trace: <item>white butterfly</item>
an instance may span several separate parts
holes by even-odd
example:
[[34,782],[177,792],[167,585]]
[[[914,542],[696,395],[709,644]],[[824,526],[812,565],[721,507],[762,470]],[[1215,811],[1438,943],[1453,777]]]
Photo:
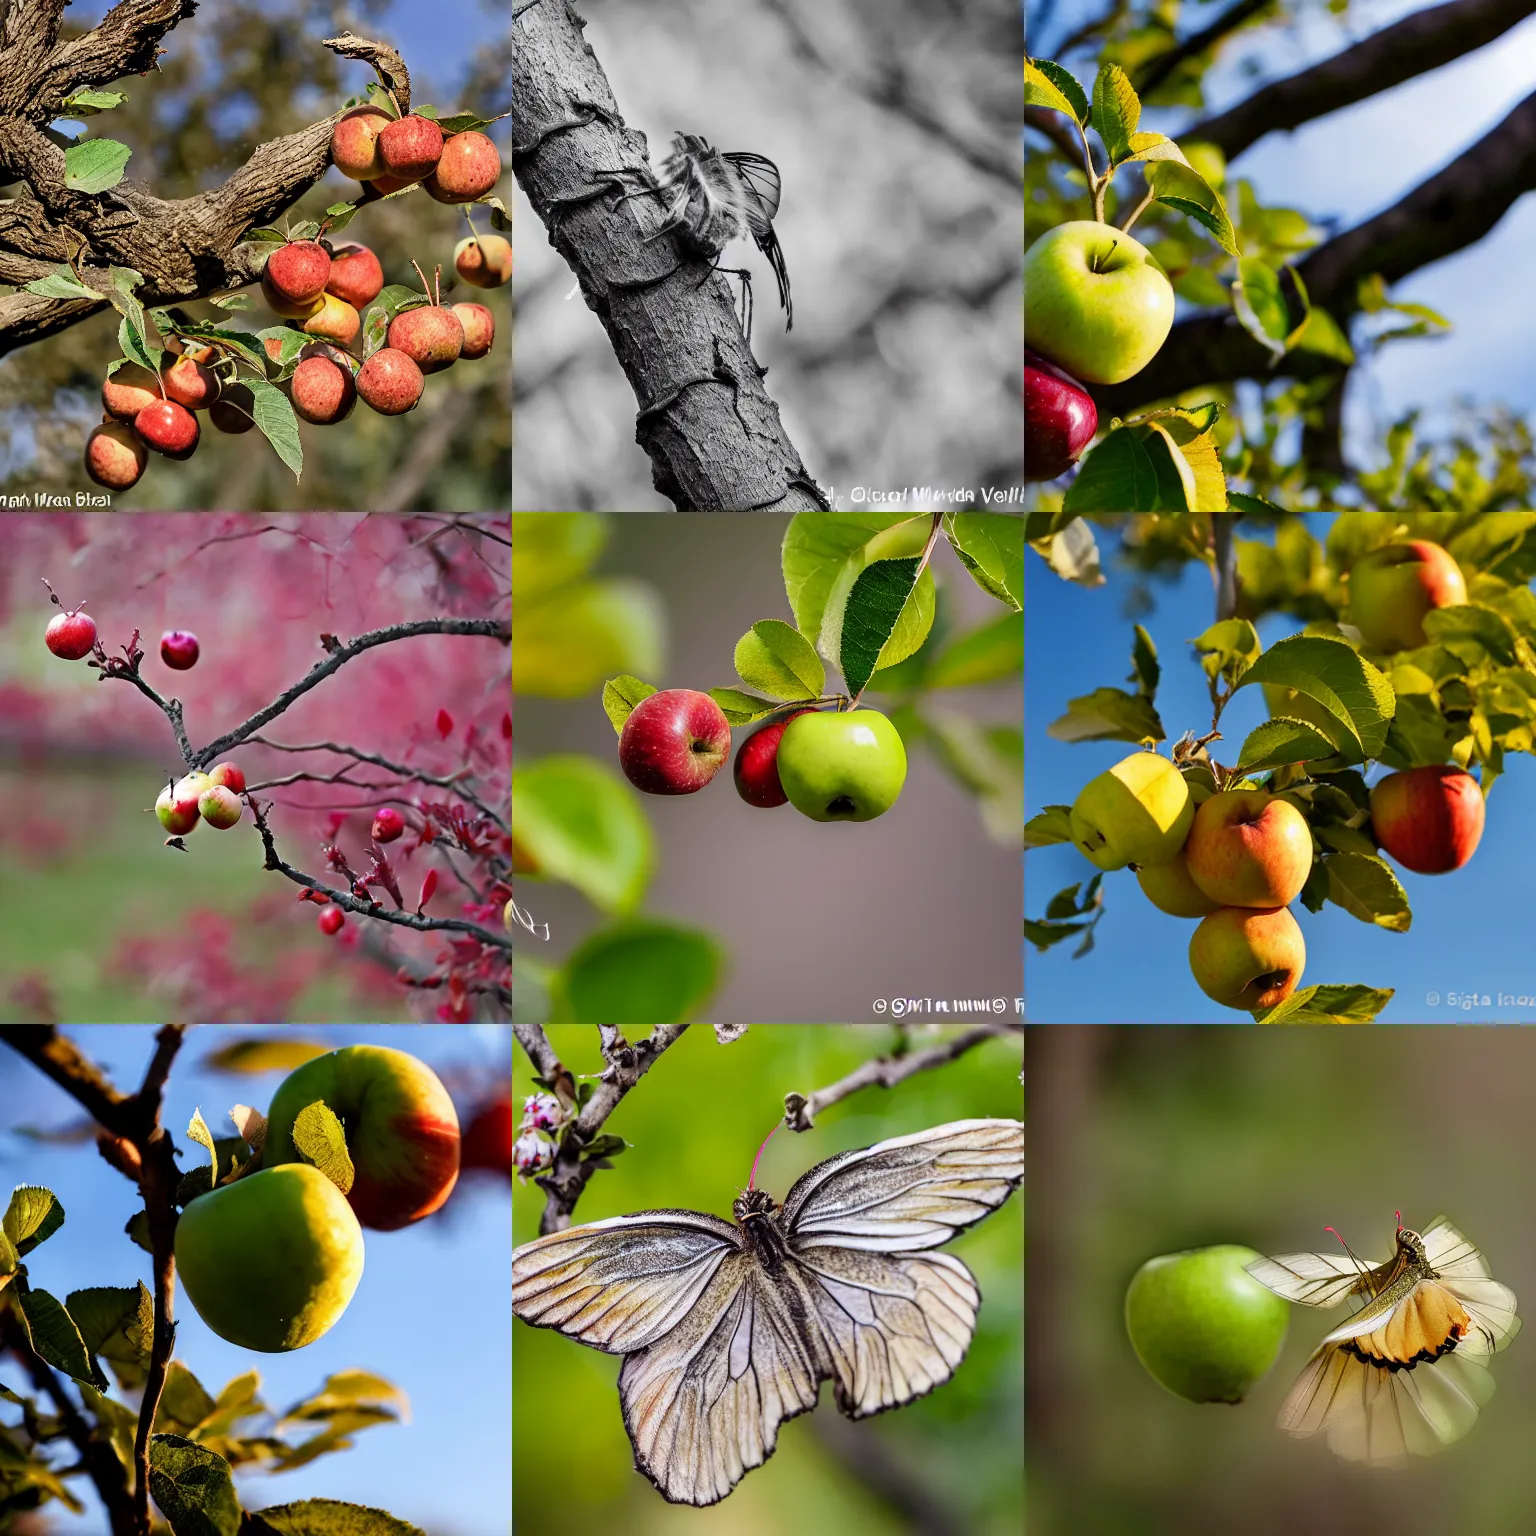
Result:
[[1435,1451],[1465,1435],[1494,1390],[1493,1378],[1482,1361],[1509,1344],[1520,1328],[1513,1291],[1491,1279],[1483,1255],[1441,1216],[1421,1234],[1402,1227],[1399,1214],[1395,1256],[1383,1265],[1369,1265],[1355,1257],[1305,1253],[1258,1260],[1245,1267],[1261,1283],[1289,1300],[1324,1309],[1351,1301],[1354,1314],[1322,1341],[1292,1388],[1278,1415],[1278,1427],[1297,1437],[1327,1430],[1329,1447],[1346,1459],[1386,1465]]
[[590,1346],[626,1356],[619,1378],[620,1403],[639,1469],[669,1501],[702,1506],[717,1502],[773,1452],[780,1422],[814,1408],[821,1379],[834,1380],[837,1406],[854,1419],[906,1403],[945,1382],[959,1366],[972,1337],[981,1294],[967,1266],[949,1254],[929,1252],[999,1207],[1023,1178],[1023,1125],[1008,1119],[978,1119],[955,1122],[832,1157],[801,1176],[780,1208],[766,1192],[750,1188],[733,1203],[737,1225],[697,1211],[656,1210],[603,1220],[539,1238],[513,1253],[513,1312],[527,1323],[557,1329]]

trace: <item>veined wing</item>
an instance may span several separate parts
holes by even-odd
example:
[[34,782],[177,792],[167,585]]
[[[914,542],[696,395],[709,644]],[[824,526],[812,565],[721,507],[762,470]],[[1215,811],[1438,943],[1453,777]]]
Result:
[[1023,1179],[1024,1168],[1024,1127],[1018,1120],[976,1119],[951,1123],[835,1156],[812,1168],[795,1183],[785,1201],[781,1217],[791,1251],[803,1259],[808,1249],[829,1246],[879,1253],[911,1252],[937,1247],[999,1207]]
[[922,1396],[948,1380],[963,1358],[973,1335],[980,1294],[969,1268],[951,1255],[940,1253],[901,1258],[841,1247],[815,1246],[798,1253],[788,1268],[802,1267],[815,1318],[820,1325],[834,1366],[837,1405],[848,1418],[863,1418]]
[[[737,168],[753,195],[757,218],[764,224],[771,223],[778,213],[781,197],[781,179],[775,164],[764,157],[749,152],[726,152],[722,157]],[[751,224],[754,235],[761,234],[755,219]]]
[[513,1251],[513,1313],[534,1326],[555,1328],[584,1343],[611,1353],[627,1353],[645,1348],[681,1324],[727,1260],[743,1252],[738,1228],[716,1217],[694,1211],[662,1209],[606,1219],[539,1238]]
[[815,1407],[819,1380],[832,1372],[817,1332],[804,1326],[804,1296],[787,1268],[772,1280],[747,1252],[724,1257],[696,1303],[671,1333],[626,1359],[618,1380],[622,1409],[635,1454],[635,1465],[670,1502],[706,1506],[723,1499],[748,1470],[762,1464],[774,1451],[779,1423]]
[[1422,1233],[1427,1258],[1440,1283],[1464,1304],[1478,1326],[1460,1347],[1484,1354],[1503,1349],[1520,1330],[1515,1294],[1507,1287],[1489,1278],[1489,1267],[1483,1254],[1442,1216],[1437,1216]]
[[1414,1367],[1395,1371],[1366,1363],[1340,1345],[1324,1344],[1312,1357],[1294,1385],[1276,1419],[1280,1429],[1299,1437],[1326,1430],[1331,1450],[1347,1459],[1385,1465],[1400,1462],[1410,1455],[1429,1454],[1465,1435],[1494,1390],[1493,1377],[1480,1363],[1456,1353]]
[[[1245,1266],[1248,1273],[1277,1294],[1293,1302],[1325,1309],[1339,1305],[1362,1286],[1365,1276],[1350,1257],[1314,1253],[1296,1253],[1257,1260]],[[1368,1265],[1372,1270],[1380,1266]]]

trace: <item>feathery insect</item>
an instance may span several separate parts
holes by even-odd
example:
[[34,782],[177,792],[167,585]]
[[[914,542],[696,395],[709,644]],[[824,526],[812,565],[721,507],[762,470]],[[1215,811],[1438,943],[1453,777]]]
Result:
[[1441,1216],[1421,1233],[1402,1227],[1399,1213],[1394,1256],[1379,1266],[1362,1261],[1346,1247],[1347,1257],[1303,1252],[1258,1260],[1245,1267],[1257,1280],[1287,1300],[1323,1309],[1350,1302],[1353,1314],[1324,1338],[1293,1386],[1278,1414],[1278,1427],[1297,1437],[1326,1431],[1330,1448],[1346,1459],[1386,1465],[1430,1453],[1466,1434],[1493,1391],[1493,1378],[1482,1362],[1508,1345],[1520,1328],[1513,1291],[1490,1278],[1484,1256]]
[[[729,271],[743,280],[744,331],[750,336],[750,274],[744,269],[720,269],[718,258],[732,239],[750,236],[772,265],[788,330],[792,329],[793,313],[787,267],[772,223],[780,207],[781,179],[774,162],[750,152],[719,152],[700,136],[678,132],[656,179],[658,185],[627,194],[626,198],[651,194],[665,200],[664,223],[647,240],[674,233],[684,254],[712,261],[711,270]],[[641,175],[629,167],[598,173],[603,176]]]
[[835,1155],[804,1173],[781,1204],[752,1184],[733,1202],[734,1223],[687,1209],[655,1209],[593,1222],[534,1239],[513,1252],[513,1314],[532,1326],[551,1328],[593,1348],[625,1356],[617,1388],[637,1467],[669,1502],[706,1506],[725,1498],[745,1474],[772,1455],[781,1423],[816,1407],[820,1381],[830,1379],[838,1409],[855,1420],[903,1405],[948,1381],[959,1366],[971,1341],[982,1296],[966,1264],[937,1248],[1002,1205],[1024,1178],[1024,1125],[1008,1119],[971,1118]]

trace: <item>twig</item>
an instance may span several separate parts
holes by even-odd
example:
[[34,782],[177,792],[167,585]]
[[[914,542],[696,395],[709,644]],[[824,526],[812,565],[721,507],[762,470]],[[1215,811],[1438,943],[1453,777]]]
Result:
[[[130,1142],[137,1151],[142,1169],[139,1183],[150,1231],[154,1274],[154,1331],[146,1380],[135,1437],[131,1524],[113,1525],[128,1536],[150,1536],[148,1449],[155,1417],[174,1347],[175,1325],[173,1320],[175,1196],[180,1180],[173,1142],[159,1122],[165,1084],[185,1034],[185,1025],[165,1025],[157,1032],[155,1051],[137,1093],[127,1097],[112,1086],[96,1066],[52,1026],[0,1026],[0,1037],[77,1100],[106,1130]],[[108,1495],[92,1473],[105,1503]]]
[[875,1058],[865,1063],[835,1083],[806,1095],[791,1093],[785,1096],[785,1123],[795,1132],[811,1130],[816,1113],[868,1086],[891,1087],[917,1073],[944,1065],[988,1040],[1014,1037],[1022,1040],[1022,1024],[991,1024],[976,1027],[942,1044],[911,1054]]
[[[686,1024],[656,1026],[648,1038],[631,1047],[616,1025],[598,1025],[603,1056],[608,1064],[601,1082],[573,1124],[566,1131],[549,1173],[535,1180],[546,1193],[546,1205],[540,1224],[541,1236],[564,1229],[587,1181],[597,1170],[594,1162],[582,1160],[580,1155],[621,1100],[659,1058],[690,1026]],[[512,1025],[517,1039],[543,1077],[550,1081],[564,1068],[538,1025]]]

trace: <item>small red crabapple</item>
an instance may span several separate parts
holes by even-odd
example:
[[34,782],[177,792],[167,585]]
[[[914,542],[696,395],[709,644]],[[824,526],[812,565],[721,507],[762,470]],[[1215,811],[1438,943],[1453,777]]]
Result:
[[160,650],[163,663],[174,670],[188,670],[197,662],[200,652],[199,643],[195,634],[187,631],[173,630],[163,634],[160,644]]
[[242,805],[237,795],[229,788],[217,784],[209,786],[199,798],[198,809],[203,820],[217,829],[228,829],[237,824],[242,817]]
[[90,616],[78,610],[59,613],[49,623],[45,632],[45,643],[51,652],[62,659],[72,660],[81,659],[90,654],[97,640],[97,626]]
[[237,795],[246,791],[246,780],[243,772],[233,761],[226,761],[216,765],[209,773],[209,778],[212,784],[225,786]]
[[403,834],[405,827],[404,819],[398,811],[392,808],[382,808],[376,815],[372,824],[371,835],[377,842],[384,843],[396,840]]
[[333,905],[326,905],[318,915],[317,924],[321,932],[329,936],[333,936],[344,926],[345,916],[341,910]]

